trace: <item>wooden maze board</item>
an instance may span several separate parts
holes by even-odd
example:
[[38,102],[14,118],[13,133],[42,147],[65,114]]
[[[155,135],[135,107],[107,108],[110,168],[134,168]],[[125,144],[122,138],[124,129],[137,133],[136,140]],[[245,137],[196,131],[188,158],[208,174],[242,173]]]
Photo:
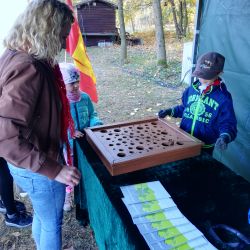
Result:
[[167,122],[166,120],[157,118],[149,118],[146,119],[129,122],[120,123],[95,127],[85,129],[86,133],[86,138],[112,176],[126,173],[166,163],[199,155],[203,143],[185,132],[176,126]]

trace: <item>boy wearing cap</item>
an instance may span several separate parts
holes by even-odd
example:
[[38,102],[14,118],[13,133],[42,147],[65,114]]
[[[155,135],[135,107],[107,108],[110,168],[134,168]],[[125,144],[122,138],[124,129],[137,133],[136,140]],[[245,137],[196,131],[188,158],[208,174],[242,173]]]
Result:
[[225,150],[228,143],[234,140],[237,134],[237,123],[233,106],[233,103],[231,95],[228,91],[225,84],[219,76],[223,71],[225,59],[221,54],[214,52],[209,52],[201,56],[198,61],[193,75],[199,79],[190,85],[184,92],[182,96],[182,104],[174,107],[159,111],[158,116],[162,118],[169,116],[182,118],[180,126],[185,131],[204,142],[203,150],[212,155],[214,147],[220,150]]
[[[74,149],[74,143],[73,139],[80,138],[84,136],[84,128],[93,126],[102,125],[102,121],[98,117],[96,112],[95,112],[93,104],[89,96],[85,93],[79,90],[79,73],[74,64],[68,63],[60,63],[59,65],[65,85],[68,99],[70,104],[70,109],[71,115],[74,121],[75,129],[75,133],[72,139],[68,132],[70,146],[73,160],[74,164],[78,163],[76,162],[77,155],[73,155]],[[83,178],[82,178],[78,186],[75,187],[75,199],[77,211],[77,218],[81,217],[80,220],[84,226],[88,221],[88,215],[87,210],[85,193],[84,189]],[[66,195],[64,207],[65,212],[71,210],[70,201],[70,192],[66,190]],[[84,164],[88,164],[86,157],[84,160]],[[78,166],[79,170],[82,172],[81,166]]]

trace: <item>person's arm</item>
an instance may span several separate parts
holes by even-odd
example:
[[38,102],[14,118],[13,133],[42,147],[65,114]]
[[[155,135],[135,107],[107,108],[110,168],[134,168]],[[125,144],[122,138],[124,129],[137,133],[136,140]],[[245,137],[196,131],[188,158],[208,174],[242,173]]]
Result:
[[187,100],[188,87],[184,92],[182,96],[182,104],[175,106],[171,108],[169,108],[162,110],[159,111],[158,116],[161,118],[165,118],[163,117],[169,116],[177,118],[182,118],[183,112],[185,108],[186,98]]
[[90,127],[100,125],[104,124],[103,123],[99,118],[96,111],[95,112],[93,104],[89,96],[88,97],[88,105],[89,115],[90,123]]
[[57,160],[51,158],[28,141],[28,135],[32,128],[33,120],[31,119],[39,119],[39,117],[35,118],[34,113],[36,105],[43,82],[43,77],[41,74],[33,64],[29,62],[19,62],[11,68],[9,66],[2,75],[1,80],[2,93],[0,99],[0,151],[1,157],[5,158],[6,160],[16,166],[30,169],[31,171],[43,174],[51,178],[55,178],[63,167],[55,161]]
[[216,142],[215,147],[221,150],[223,150],[227,148],[227,144],[234,140],[236,138],[237,134],[237,122],[233,106],[231,95],[229,93],[228,97],[223,104],[220,111],[218,115],[217,121],[219,132],[219,137]]
[[182,102],[181,104],[176,106],[172,108],[172,116],[176,118],[182,118],[184,110],[186,106],[188,97],[189,88],[190,87],[186,88],[182,95]]

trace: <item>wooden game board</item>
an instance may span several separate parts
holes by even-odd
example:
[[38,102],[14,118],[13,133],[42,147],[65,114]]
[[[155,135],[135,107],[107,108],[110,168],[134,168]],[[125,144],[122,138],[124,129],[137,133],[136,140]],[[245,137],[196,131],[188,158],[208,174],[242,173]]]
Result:
[[167,122],[166,120],[158,118],[150,118],[129,122],[119,123],[94,127],[85,129],[87,139],[89,143],[95,151],[112,176],[126,173],[154,166],[165,163],[192,157],[200,154],[201,147],[203,143],[182,130],[176,126]]

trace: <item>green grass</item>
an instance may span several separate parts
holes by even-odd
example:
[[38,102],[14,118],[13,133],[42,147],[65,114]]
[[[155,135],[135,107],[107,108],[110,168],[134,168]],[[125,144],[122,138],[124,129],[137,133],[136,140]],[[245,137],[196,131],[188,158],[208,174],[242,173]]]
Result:
[[[128,72],[136,77],[141,77],[149,81],[154,81],[167,84],[169,86],[175,86],[179,85],[180,81],[181,69],[181,61],[180,56],[177,55],[169,57],[166,64],[159,65],[156,57],[156,53],[153,47],[137,46],[132,47],[128,47],[128,53],[127,63],[121,66],[120,59],[120,47],[118,46],[104,48],[92,47],[87,48],[88,54],[98,59],[102,57],[102,53],[106,54],[106,60],[105,64],[113,65],[117,67],[121,67],[124,71]],[[58,59],[60,61],[65,61],[65,52],[62,52]],[[72,59],[67,54],[67,62],[72,62]]]

